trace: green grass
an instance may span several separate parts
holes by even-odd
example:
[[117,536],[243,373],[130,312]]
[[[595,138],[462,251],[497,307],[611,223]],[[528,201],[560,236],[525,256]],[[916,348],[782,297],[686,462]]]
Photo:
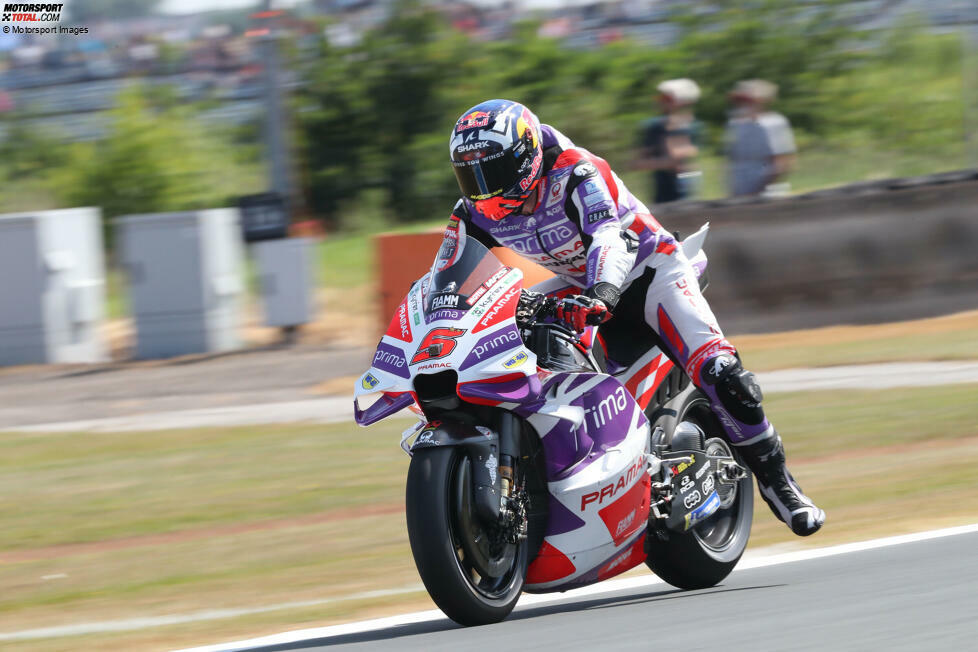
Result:
[[978,415],[973,408],[978,394],[978,385],[962,384],[945,386],[880,390],[812,392],[773,394],[765,400],[765,405],[772,420],[785,437],[789,452],[794,456],[809,459],[886,446],[906,446],[921,442],[941,442],[978,437]]
[[393,440],[351,427],[296,426],[285,428],[256,427],[252,428],[187,430],[142,435],[66,434],[36,435],[0,434],[0,512],[5,513],[0,552],[41,546],[85,542],[304,515],[398,500],[400,492],[377,479],[402,472],[407,459]]
[[[59,624],[343,596],[358,592],[416,584],[418,580],[408,546],[402,509],[404,480],[409,461],[396,444],[403,420],[360,429],[350,425],[297,425],[139,433],[1,434],[0,445],[0,632]],[[766,401],[770,416],[784,436],[795,476],[830,512],[824,534],[799,541],[759,506],[751,545],[821,545],[978,520],[978,497],[972,488],[978,457],[978,417],[973,410],[978,384],[901,390],[775,394]],[[334,622],[410,606],[430,607],[422,593],[396,600],[385,598],[266,613],[261,616],[85,639],[115,647],[159,649],[177,644],[257,634],[312,623]],[[41,641],[34,649],[75,649],[83,639]]]
[[972,360],[978,357],[978,312],[973,311],[930,319],[865,326],[840,326],[801,331],[755,335],[732,336],[731,340],[738,347],[747,366],[755,371],[795,367],[812,367],[897,361],[941,360]]
[[876,363],[881,362],[935,360],[958,360],[978,358],[978,331],[950,333],[939,339],[929,338],[925,335],[886,337],[876,341],[858,341],[804,348],[788,345],[781,348],[754,348],[753,339],[745,338],[746,344],[741,345],[737,337],[730,338],[741,352],[743,358],[750,368],[760,370],[799,367],[817,367]]
[[372,281],[375,277],[374,253],[371,244],[370,236],[365,234],[342,234],[329,236],[317,244],[317,257],[319,264],[319,277],[321,286],[328,288],[345,288],[362,286]]

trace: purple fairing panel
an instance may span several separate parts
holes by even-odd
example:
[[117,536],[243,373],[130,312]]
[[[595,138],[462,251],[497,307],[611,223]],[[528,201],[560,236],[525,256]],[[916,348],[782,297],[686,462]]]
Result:
[[571,404],[581,406],[585,411],[585,422],[589,435],[600,449],[605,450],[621,443],[627,435],[631,427],[635,410],[638,406],[634,399],[617,379],[608,376],[599,384],[574,400]]
[[586,427],[582,426],[576,427],[568,421],[561,420],[547,435],[543,440],[543,445],[545,453],[545,465],[548,482],[556,481],[573,474],[594,449],[594,442],[588,435]]
[[431,312],[425,312],[425,320],[427,324],[440,320],[458,321],[464,317],[465,311],[457,309],[442,309]]
[[521,404],[535,401],[540,394],[541,386],[539,378],[535,375],[512,374],[511,376],[505,376],[487,381],[480,381],[461,383],[457,386],[458,395],[463,399],[473,402],[493,405],[504,402]]
[[[560,419],[548,433],[540,433],[545,455],[545,465],[548,482],[558,481],[574,475],[601,457],[604,451],[621,443],[632,429],[648,421],[634,399],[616,378],[606,377],[601,382],[572,401],[570,405],[581,407],[584,411],[584,422],[576,428],[570,421]],[[571,377],[571,382],[557,392],[565,395],[597,375],[592,373],[560,373],[549,377],[543,388],[544,395]],[[522,416],[528,416],[542,408],[541,404],[526,405],[514,410]]]
[[372,366],[384,371],[405,379],[410,378],[407,361],[403,351],[400,349],[384,342],[380,342],[376,350]]
[[471,351],[460,366],[458,371],[464,371],[507,351],[524,345],[516,326],[511,324],[509,327],[487,334],[474,345]]
[[409,406],[415,402],[413,395],[409,391],[395,395],[385,393],[376,401],[365,410],[361,410],[357,398],[354,402],[355,420],[358,425],[365,426],[375,423]]
[[573,390],[585,382],[593,378],[594,374],[586,373],[578,373],[576,374],[570,374],[574,376],[574,377],[566,388],[565,392],[569,392]]
[[585,525],[585,521],[578,517],[551,494],[548,494],[549,505],[548,514],[548,524],[546,532],[548,537],[563,534],[577,529]]

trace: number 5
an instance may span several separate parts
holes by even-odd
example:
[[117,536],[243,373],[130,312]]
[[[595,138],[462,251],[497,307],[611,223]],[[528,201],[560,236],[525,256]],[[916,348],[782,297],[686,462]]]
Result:
[[465,329],[449,328],[438,328],[430,331],[423,340],[411,361],[411,365],[430,360],[446,357],[451,354],[457,344],[456,339],[465,333]]

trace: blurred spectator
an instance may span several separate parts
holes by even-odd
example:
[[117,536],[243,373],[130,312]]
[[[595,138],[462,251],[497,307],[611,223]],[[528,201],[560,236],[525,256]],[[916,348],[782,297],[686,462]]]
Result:
[[693,107],[700,97],[700,90],[697,84],[688,78],[666,80],[656,87],[659,92],[657,99],[663,115],[649,120],[643,125],[639,154],[634,164],[637,169],[654,171],[652,176],[654,203],[666,203],[693,196],[700,173],[692,169],[694,159],[698,152],[697,143],[699,138],[700,124],[694,119]]
[[777,183],[793,168],[796,148],[790,124],[784,116],[776,112],[766,110],[768,106],[777,96],[777,85],[763,80],[756,79],[738,82],[729,97],[732,106],[726,134],[731,195],[745,196],[762,194],[786,194],[789,188],[788,183]]

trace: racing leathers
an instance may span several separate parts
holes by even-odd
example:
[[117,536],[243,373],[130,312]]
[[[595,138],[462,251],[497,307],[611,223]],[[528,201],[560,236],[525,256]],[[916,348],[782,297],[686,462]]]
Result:
[[616,349],[609,337],[627,325],[626,333],[637,328],[651,328],[664,351],[708,397],[726,435],[758,479],[759,489],[775,515],[800,536],[815,533],[824,521],[824,514],[799,488],[786,468],[781,440],[760,406],[762,395],[753,374],[742,368],[736,349],[726,340],[699,288],[697,276],[673,235],[664,229],[602,159],[579,147],[551,126],[541,125],[544,160],[539,198],[531,214],[514,214],[498,221],[481,214],[474,203],[462,198],[454,207],[448,238],[469,234],[488,247],[507,247],[556,275],[532,289],[558,298],[578,294],[601,300],[613,315],[603,330],[609,366],[615,365]]

